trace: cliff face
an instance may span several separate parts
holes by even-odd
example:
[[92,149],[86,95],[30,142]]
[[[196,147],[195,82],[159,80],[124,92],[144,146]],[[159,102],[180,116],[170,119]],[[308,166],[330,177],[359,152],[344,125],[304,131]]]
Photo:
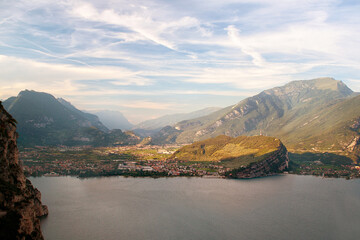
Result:
[[18,155],[18,151],[16,143],[17,136],[16,129],[16,122],[11,115],[6,112],[0,101],[0,191],[0,239],[4,240],[11,239],[43,239],[43,238],[40,228],[40,221],[39,217],[48,215],[48,210],[46,206],[42,205],[41,200],[41,194],[37,189],[32,186],[31,182],[27,180],[19,163]]
[[289,159],[287,150],[285,146],[281,144],[276,152],[275,151],[261,161],[252,163],[249,166],[236,169],[227,173],[226,176],[230,178],[253,178],[257,177],[270,176],[282,172],[288,168]]
[[279,139],[271,137],[261,136],[241,136],[234,138],[225,135],[222,135],[212,138],[194,143],[181,148],[174,153],[171,158],[183,161],[212,161],[231,169],[231,170],[225,173],[225,176],[231,178],[251,178],[271,175],[279,173],[285,170],[288,166],[288,152],[286,148]]

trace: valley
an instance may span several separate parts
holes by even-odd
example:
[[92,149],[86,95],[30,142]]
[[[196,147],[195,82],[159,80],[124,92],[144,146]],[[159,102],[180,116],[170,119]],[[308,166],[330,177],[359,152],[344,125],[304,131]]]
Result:
[[232,1],[94,0],[20,0],[0,1],[0,240],[96,240],[100,239],[165,240],[181,239],[202,240],[234,239],[245,240],[299,240],[308,239],[351,240],[360,235],[360,17],[360,1],[338,0],[301,1],[239,0]]
[[173,152],[180,146],[174,145],[160,146],[105,147],[99,148],[81,147],[59,148],[49,148],[45,147],[41,148],[27,149],[19,153],[23,163],[24,171],[27,176],[70,176],[87,177],[110,176],[155,177],[192,176],[209,176],[218,177],[226,171],[231,170],[218,163],[212,162],[203,163],[199,162],[176,161],[169,159]]
[[[32,176],[51,175],[70,175],[83,177],[121,175],[128,176],[151,176],[155,177],[174,176],[196,176],[239,177],[244,178],[265,176],[283,172],[308,175],[353,178],[359,177],[358,167],[360,152],[360,108],[360,96],[347,87],[343,82],[330,78],[319,78],[310,80],[293,81],[283,86],[266,90],[252,97],[247,98],[234,105],[222,109],[211,107],[186,114],[167,115],[153,120],[147,120],[134,126],[130,124],[120,112],[104,111],[97,112],[100,117],[80,110],[61,97],[57,99],[50,94],[26,90],[4,101],[4,106],[15,118],[18,122],[20,156],[27,174]],[[113,128],[123,126],[125,130],[133,127],[133,132]],[[274,165],[274,161],[285,161],[283,165]],[[101,122],[100,118],[106,122],[107,127]],[[275,141],[277,145],[267,145]]]
[[360,96],[347,87],[343,82],[330,78],[316,78],[318,79],[294,81],[282,86],[266,90],[254,96],[245,99],[234,105],[222,109],[206,116],[180,122],[172,126],[165,127],[153,136],[153,142],[160,143],[188,143],[222,135],[234,137],[245,135],[249,136],[262,135],[275,137],[281,139],[285,146],[293,151],[312,152],[331,152],[351,158],[355,163],[359,161],[360,153],[359,143],[360,135]]
[[[93,147],[53,147],[31,148],[21,151],[19,156],[23,164],[23,168],[26,175],[35,177],[44,176],[67,176],[88,177],[111,176],[152,177],[156,178],[161,177],[189,176],[204,177],[225,177],[225,173],[231,171],[231,168],[225,163],[209,161],[198,161],[168,160],[175,150],[179,149],[180,145],[158,146],[107,147],[91,148]],[[342,177],[347,179],[356,178],[360,178],[360,167],[356,165],[349,159],[345,157],[327,153],[295,153],[289,152],[289,168],[286,172],[290,174],[307,175],[311,175],[323,177]]]

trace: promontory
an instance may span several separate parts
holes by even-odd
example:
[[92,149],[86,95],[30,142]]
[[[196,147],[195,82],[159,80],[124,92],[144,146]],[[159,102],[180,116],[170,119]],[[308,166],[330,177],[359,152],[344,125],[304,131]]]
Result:
[[190,145],[185,146],[176,151],[170,158],[182,161],[205,161],[216,162],[221,165],[230,170],[225,173],[226,178],[252,178],[273,175],[282,172],[288,168],[288,161],[289,163],[288,153],[286,148],[279,139],[265,136],[241,136],[234,138],[225,135],[221,135],[216,137],[196,142]]

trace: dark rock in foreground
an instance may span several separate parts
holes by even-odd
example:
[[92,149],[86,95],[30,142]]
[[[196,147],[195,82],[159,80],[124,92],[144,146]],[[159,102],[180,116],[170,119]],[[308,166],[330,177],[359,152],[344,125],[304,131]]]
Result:
[[48,210],[46,206],[42,205],[41,200],[41,194],[37,189],[32,186],[31,182],[27,180],[19,163],[18,155],[18,151],[16,143],[17,136],[16,129],[16,122],[11,115],[6,112],[0,101],[0,239],[4,240],[23,239],[43,239],[43,238],[40,228],[40,217],[48,215]]

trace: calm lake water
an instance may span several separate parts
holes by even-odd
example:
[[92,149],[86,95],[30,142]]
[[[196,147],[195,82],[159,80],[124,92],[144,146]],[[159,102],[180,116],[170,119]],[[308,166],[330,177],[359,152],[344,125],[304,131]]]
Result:
[[157,239],[273,239],[358,239],[360,235],[360,180],[326,179],[309,176],[286,175],[248,180],[235,180],[192,178],[159,178],[161,179],[112,177],[102,178],[80,179],[73,177],[52,177],[30,178],[33,183],[42,193],[43,203],[49,206],[50,215],[42,221],[42,228],[45,239],[53,240],[60,239]]

